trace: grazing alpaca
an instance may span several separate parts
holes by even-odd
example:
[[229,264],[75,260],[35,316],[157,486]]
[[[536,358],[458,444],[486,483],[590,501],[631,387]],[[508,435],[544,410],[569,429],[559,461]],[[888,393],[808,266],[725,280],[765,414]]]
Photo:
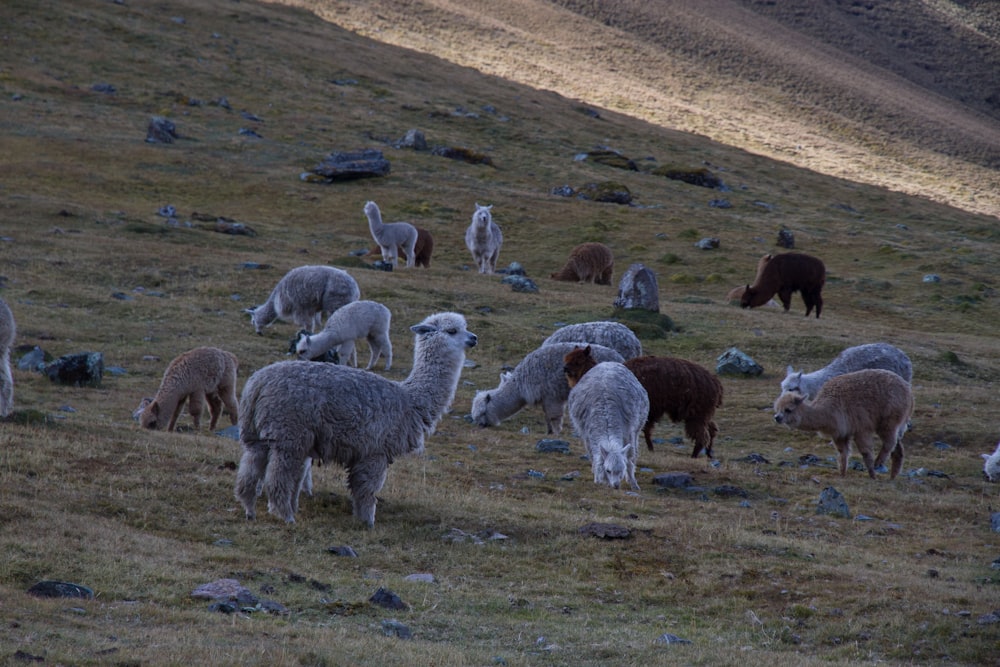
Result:
[[781,383],[782,392],[796,391],[809,398],[814,398],[824,383],[833,377],[858,370],[879,368],[894,372],[907,382],[912,382],[912,364],[907,354],[895,346],[885,343],[871,343],[844,349],[832,362],[825,367],[811,373],[795,372],[791,366],[787,367],[786,377]]
[[406,257],[405,261],[408,268],[414,266],[416,258],[415,249],[418,237],[417,229],[411,224],[407,222],[400,222],[384,223],[379,208],[375,202],[369,200],[364,207],[364,212],[368,220],[371,235],[381,249],[383,260],[396,267],[399,249],[402,249]]
[[773,256],[765,265],[753,285],[747,285],[741,298],[741,308],[754,308],[765,304],[777,293],[786,313],[790,308],[792,292],[800,291],[805,304],[807,318],[814,307],[819,318],[823,303],[821,292],[825,282],[826,271],[823,262],[817,258],[799,253],[786,253]]
[[150,399],[144,399],[140,405],[139,421],[143,427],[156,430],[165,428],[169,431],[174,431],[177,420],[186,402],[195,429],[199,428],[205,402],[208,403],[211,419],[209,428],[214,430],[224,407],[229,414],[232,424],[237,424],[238,406],[235,392],[238,363],[237,358],[230,352],[212,347],[200,347],[185,352],[172,360],[165,371],[161,384],[155,396]]
[[[727,302],[732,303],[739,304],[747,288],[744,284],[729,291],[726,298]],[[758,261],[757,267],[754,279],[754,284],[759,280],[765,266],[773,256],[772,254],[764,254]]]
[[264,304],[243,311],[251,314],[251,321],[257,334],[262,334],[264,328],[277,319],[290,320],[300,328],[314,331],[319,328],[324,314],[329,315],[342,306],[360,298],[360,290],[354,278],[344,270],[322,265],[307,265],[292,269],[279,281]]
[[[902,440],[914,407],[910,384],[893,372],[882,369],[866,369],[837,376],[827,381],[819,391],[815,399],[811,400],[796,392],[781,393],[774,405],[774,420],[780,424],[806,431],[817,431],[830,436],[839,453],[840,475],[845,476],[851,438],[862,457],[870,477],[875,479],[875,470],[891,455],[892,462],[890,476],[895,479],[901,468],[904,455]],[[876,433],[883,443],[877,458],[873,459],[873,440]]]
[[[413,264],[418,267],[429,268],[434,246],[434,241],[430,231],[420,227],[415,227],[417,231],[417,240],[414,249],[415,258]],[[404,262],[409,261],[405,248],[399,246],[398,251],[400,256]],[[368,255],[381,255],[381,247],[377,245],[369,250]]]
[[503,241],[503,236],[500,228],[492,219],[491,212],[492,206],[482,206],[476,203],[476,210],[472,217],[472,221],[466,231],[465,242],[481,274],[493,274]]
[[602,362],[592,367],[576,381],[568,396],[568,409],[574,428],[585,444],[591,460],[595,483],[608,485],[617,489],[624,480],[635,491],[639,490],[635,475],[639,431],[649,409],[646,392],[635,377],[623,364],[616,362]]
[[982,453],[981,455],[984,460],[984,466],[983,471],[985,476],[992,482],[1000,481],[1000,444],[999,442],[994,452],[991,454]]
[[240,438],[243,450],[235,485],[235,495],[245,509],[247,519],[255,519],[255,499],[264,491],[268,498],[268,511],[290,523],[295,521],[299,492],[307,471],[306,462],[310,458],[337,463],[347,469],[354,516],[371,528],[375,520],[376,496],[384,484],[390,463],[403,454],[423,451],[425,441],[452,402],[467,350],[477,344],[477,336],[467,330],[463,315],[446,312],[432,315],[410,329],[416,334],[413,367],[407,378],[399,383],[370,372],[346,366],[299,361],[278,362],[256,371],[245,384],[240,407]]
[[10,360],[10,351],[16,337],[16,324],[11,310],[4,300],[0,298],[0,419],[9,416],[13,408],[13,378]]
[[613,253],[609,247],[601,243],[591,242],[578,245],[572,250],[566,263],[562,269],[554,273],[550,277],[555,280],[583,283],[592,283],[600,285],[610,285],[612,280],[614,261]]
[[[673,423],[684,422],[685,432],[695,443],[691,458],[697,458],[701,451],[705,451],[707,458],[713,458],[713,444],[719,429],[713,419],[716,409],[722,405],[724,391],[721,382],[713,373],[695,363],[682,359],[667,357],[644,356],[626,360],[624,364],[636,377],[647,393],[649,406],[643,430],[647,447],[651,452],[654,448],[651,437],[653,426],[666,414]],[[590,348],[579,347],[565,357],[565,373],[571,385],[597,363],[590,354]]]
[[625,360],[642,355],[642,346],[640,341],[633,331],[625,325],[615,321],[593,321],[566,325],[560,328],[542,342],[543,346],[558,342],[587,343],[602,345],[618,352]]
[[[471,420],[481,427],[494,427],[526,406],[541,404],[546,421],[548,434],[560,434],[562,426],[565,404],[570,391],[563,368],[565,355],[577,347],[577,343],[551,343],[540,347],[530,353],[509,373],[501,374],[500,383],[496,388],[477,392],[471,405]],[[624,361],[623,357],[613,349],[598,345],[591,345],[593,357],[598,361]]]
[[347,304],[336,311],[329,317],[323,330],[313,335],[301,332],[295,346],[297,355],[304,360],[311,360],[324,355],[331,349],[336,349],[342,363],[351,363],[357,368],[356,338],[365,338],[369,344],[370,358],[366,370],[372,369],[379,357],[384,355],[386,359],[385,370],[390,370],[392,361],[392,347],[389,335],[391,316],[389,309],[382,304],[372,301],[361,300]]

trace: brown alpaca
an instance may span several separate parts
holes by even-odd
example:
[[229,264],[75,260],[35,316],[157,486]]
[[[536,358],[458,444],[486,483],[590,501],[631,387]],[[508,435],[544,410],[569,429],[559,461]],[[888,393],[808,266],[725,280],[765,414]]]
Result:
[[746,308],[758,307],[765,304],[777,294],[786,312],[790,309],[792,292],[800,291],[805,304],[807,318],[814,306],[819,319],[823,303],[821,292],[825,282],[825,267],[822,261],[817,258],[799,253],[785,253],[773,256],[765,265],[753,285],[747,285],[741,298],[741,307]]
[[[734,288],[728,292],[726,299],[728,303],[740,303],[743,295],[746,290],[746,286],[742,285],[741,286]],[[765,254],[759,259],[754,279],[754,284],[759,280],[765,266],[773,256],[772,254]]]
[[[417,231],[417,239],[414,249],[415,260],[413,265],[429,268],[434,244],[433,238],[429,231],[420,227],[416,227]],[[377,245],[370,249],[368,255],[377,255],[381,256],[381,248]],[[398,251],[400,258],[405,262],[407,258],[404,246],[399,246]]]
[[594,242],[589,242],[578,245],[572,250],[566,263],[560,271],[551,274],[551,279],[565,281],[573,281],[581,283],[592,283],[602,285],[611,285],[614,263],[613,253],[609,247],[603,244]]
[[214,429],[224,407],[229,414],[232,424],[236,425],[238,418],[238,405],[235,390],[238,364],[237,359],[232,353],[213,347],[200,347],[188,351],[178,356],[168,365],[156,396],[151,399],[143,399],[138,412],[141,425],[148,429],[172,431],[186,402],[195,429],[199,429],[201,414],[207,401],[211,417],[210,429]]
[[[713,419],[716,408],[721,406],[724,392],[722,384],[714,374],[695,363],[682,359],[647,355],[627,360],[623,363],[636,377],[647,393],[649,400],[649,412],[643,431],[648,449],[653,450],[651,435],[653,427],[665,414],[675,423],[684,421],[685,432],[695,443],[691,458],[696,458],[703,449],[708,458],[712,458],[714,439],[719,430]],[[568,382],[572,387],[584,373],[596,364],[587,348],[578,347],[566,356],[564,368]]]

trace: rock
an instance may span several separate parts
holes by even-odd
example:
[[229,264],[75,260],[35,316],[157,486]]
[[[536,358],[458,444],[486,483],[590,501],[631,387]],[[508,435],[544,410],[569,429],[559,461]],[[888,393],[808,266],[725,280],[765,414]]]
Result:
[[566,197],[572,197],[576,195],[576,191],[572,187],[567,184],[553,188],[550,192],[552,195]]
[[505,275],[526,276],[526,272],[521,264],[515,261],[510,263],[507,267],[496,270],[496,273]]
[[715,208],[726,209],[732,208],[732,204],[729,199],[721,198],[713,199],[709,201],[708,205]]
[[717,495],[723,497],[733,497],[748,498],[749,494],[746,490],[736,486],[730,485],[722,485],[715,487],[712,491]]
[[28,594],[38,597],[53,598],[71,598],[94,599],[94,592],[90,589],[81,585],[73,583],[51,580],[44,580],[35,584],[27,590]]
[[46,353],[35,345],[31,350],[20,358],[17,363],[18,370],[25,370],[42,371],[48,361]]
[[706,250],[715,249],[719,248],[720,244],[720,239],[716,237],[708,237],[702,239],[695,243],[695,246],[701,249]]
[[852,518],[845,499],[841,493],[832,487],[827,487],[821,493],[817,505],[817,513],[843,517],[844,518]]
[[668,166],[665,166],[654,169],[651,173],[658,176],[662,176],[672,180],[678,180],[693,185],[715,189],[722,187],[723,183],[719,178],[710,172],[707,168],[693,169],[682,169]]
[[607,166],[632,171],[639,171],[634,161],[614,150],[596,150],[578,154],[575,158],[576,162],[586,160]]
[[482,153],[463,147],[446,147],[441,146],[433,148],[430,154],[464,162],[471,164],[484,164],[490,166],[495,166],[491,157]]
[[172,143],[174,139],[179,138],[177,133],[175,124],[171,121],[161,116],[153,116],[151,119],[147,128],[147,133],[145,141],[148,143]]
[[435,583],[435,578],[433,574],[427,573],[414,573],[404,577],[404,581],[412,582],[427,583]]
[[585,525],[578,529],[578,532],[584,535],[588,535],[602,539],[628,539],[632,536],[630,530],[622,526],[608,523],[593,522]]
[[668,645],[673,644],[692,644],[691,640],[681,638],[675,635],[668,633],[664,633],[655,640],[655,644],[664,644]]
[[993,532],[1000,533],[1000,512],[996,512],[991,514],[991,528]]
[[398,595],[386,588],[381,587],[369,598],[369,602],[387,609],[400,610],[404,610],[408,609],[408,605],[401,600]]
[[239,435],[240,433],[238,424],[236,425],[232,425],[226,428],[216,431],[216,435],[237,441],[239,441]]
[[693,484],[693,479],[690,474],[681,472],[673,472],[669,473],[662,473],[653,477],[653,484],[665,488],[683,488]]
[[358,556],[354,549],[349,546],[344,545],[342,546],[332,546],[327,549],[328,552],[338,556],[352,558],[357,558]]
[[923,276],[922,282],[927,283],[941,283],[941,277],[936,274],[927,274]]
[[536,443],[536,451],[540,453],[555,453],[570,454],[570,445],[567,441],[552,439],[542,439]]
[[257,234],[255,230],[246,224],[227,220],[223,218],[219,218],[215,223],[212,230],[216,232],[231,235],[237,235],[255,237]]
[[614,308],[647,310],[653,312],[659,312],[658,284],[656,274],[641,263],[633,263],[626,271],[620,279],[617,296],[613,303]]
[[745,457],[733,460],[736,462],[743,462],[763,464],[768,464],[771,462],[763,456],[758,453],[751,453]]
[[777,246],[788,249],[794,248],[794,236],[792,232],[786,228],[782,228],[778,233],[777,238]]
[[762,374],[764,369],[751,358],[737,348],[734,347],[727,350],[718,357],[716,371],[718,375],[727,374],[751,376],[758,376]]
[[99,352],[85,352],[69,355],[65,355],[45,366],[44,371],[51,381],[61,384],[70,385],[79,387],[86,386],[96,387],[100,385],[103,374],[103,355]]
[[390,173],[391,165],[380,150],[373,149],[366,149],[355,152],[332,152],[327,156],[310,172],[320,177],[329,183],[347,181],[365,178],[386,176]]
[[420,151],[427,150],[427,144],[425,136],[423,132],[417,129],[410,129],[395,145],[396,148],[408,148]]
[[391,637],[393,636],[402,639],[412,639],[412,634],[408,626],[394,619],[386,619],[381,622],[382,630],[385,635]]
[[259,601],[250,590],[240,584],[239,580],[228,578],[224,578],[197,587],[191,594],[193,598],[221,601],[237,601],[243,604],[255,604]]
[[628,187],[621,183],[609,181],[598,183],[589,183],[580,187],[577,192],[577,197],[582,199],[605,203],[613,203],[617,204],[628,205],[632,203],[632,196]]
[[501,280],[501,284],[510,284],[513,292],[532,293],[536,293],[539,291],[537,285],[529,278],[519,275],[508,275]]

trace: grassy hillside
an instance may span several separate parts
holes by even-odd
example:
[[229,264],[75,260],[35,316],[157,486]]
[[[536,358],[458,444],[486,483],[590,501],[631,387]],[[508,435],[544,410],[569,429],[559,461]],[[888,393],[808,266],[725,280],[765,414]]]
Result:
[[[248,2],[13,2],[0,4],[6,57],[0,70],[0,240],[2,292],[18,323],[17,345],[58,355],[100,350],[109,369],[99,388],[63,387],[30,370],[15,370],[15,415],[0,425],[0,581],[1,659],[17,664],[39,657],[47,664],[516,665],[539,664],[993,664],[1000,624],[981,620],[998,607],[1000,541],[989,526],[999,487],[982,481],[980,455],[996,446],[996,218],[808,169],[359,36],[299,9]],[[261,302],[285,271],[310,262],[336,265],[354,274],[364,297],[384,302],[393,312],[394,380],[404,379],[413,359],[410,326],[439,309],[462,312],[481,342],[470,354],[454,403],[422,455],[394,462],[371,531],[352,520],[342,469],[330,465],[315,470],[317,490],[290,527],[265,514],[248,524],[232,494],[239,443],[207,432],[145,432],[130,417],[141,397],[153,394],[170,359],[199,344],[224,346],[240,358],[240,387],[255,369],[284,358],[295,326],[280,322],[256,337],[242,309]],[[560,324],[611,317],[618,276],[636,261],[658,274],[662,310],[677,326],[664,336],[634,323],[648,353],[680,356],[714,369],[717,356],[736,345],[766,368],[759,378],[722,377],[726,395],[719,413],[718,465],[691,457],[681,426],[660,423],[656,452],[641,451],[638,495],[595,486],[578,437],[564,429],[570,455],[537,453],[546,426],[539,408],[527,408],[495,429],[475,429],[465,418],[475,391],[491,386]],[[814,371],[848,345],[878,340],[896,343],[913,359],[916,408],[902,475],[872,480],[856,469],[840,478],[824,438],[775,426],[770,410],[787,364]],[[795,233],[796,249],[821,257],[829,270],[823,317],[806,319],[797,294],[790,314],[768,307],[744,312],[724,301],[729,289],[747,282],[783,227]],[[408,220],[434,233],[431,268],[377,272],[353,252],[372,245],[361,207],[376,200],[388,220]],[[499,263],[520,262],[540,289],[527,294],[474,272],[462,239],[476,203],[489,204],[506,237]],[[299,178],[333,150],[382,149],[393,168],[384,178],[321,186]],[[616,252],[613,287],[550,281],[575,243],[603,241]],[[198,585],[229,576],[290,611],[220,614],[189,595]],[[629,207],[551,195],[552,188],[607,181],[626,184],[636,203]],[[490,157],[492,167],[391,146],[413,127],[433,146],[461,147]],[[94,589],[94,600],[39,599],[24,592],[42,578],[72,581]],[[709,190],[654,175],[657,166],[711,170],[728,188]],[[831,485],[845,495],[853,520],[816,514],[816,498]],[[628,172],[574,157],[601,146],[619,150],[640,168]],[[660,491],[651,480],[663,472],[688,472],[701,491]],[[180,137],[169,145],[144,142],[153,115],[171,119]],[[628,527],[630,540],[603,540],[578,532],[592,521]],[[366,602],[380,586],[394,590],[409,608],[392,612]],[[218,216],[250,226],[255,236],[214,232]],[[411,641],[385,636],[383,622],[394,618],[411,628]],[[176,226],[157,213],[169,204],[178,211]],[[704,237],[720,238],[718,250],[694,247]],[[331,554],[341,544],[354,548],[357,560]],[[692,644],[657,644],[666,632]],[[435,583],[405,580],[414,573],[431,573]]]

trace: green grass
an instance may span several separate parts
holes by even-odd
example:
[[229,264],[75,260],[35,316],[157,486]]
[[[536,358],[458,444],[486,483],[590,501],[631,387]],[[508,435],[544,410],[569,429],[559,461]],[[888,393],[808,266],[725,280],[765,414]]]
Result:
[[[508,665],[551,664],[991,664],[1000,628],[976,620],[998,607],[997,538],[988,525],[998,488],[982,481],[980,454],[995,446],[996,323],[995,218],[820,174],[602,110],[600,120],[574,111],[580,103],[364,39],[298,10],[253,3],[173,1],[152,6],[83,0],[72,3],[5,2],[0,11],[10,58],[0,73],[0,262],[21,345],[39,346],[55,356],[93,349],[127,373],[106,376],[100,388],[60,388],[38,373],[15,370],[15,415],[0,425],[0,662],[17,662],[16,650],[51,664]],[[261,302],[286,270],[309,262],[342,266],[393,313],[394,379],[404,379],[413,359],[409,326],[437,309],[462,311],[479,337],[453,404],[421,456],[396,460],[382,491],[374,530],[365,530],[352,519],[342,469],[317,468],[316,489],[290,527],[263,512],[249,524],[232,493],[239,443],[205,432],[143,432],[130,418],[141,397],[153,394],[170,359],[199,344],[224,346],[240,358],[240,387],[255,369],[284,358],[295,326],[279,322],[257,337],[242,309]],[[656,452],[640,451],[639,495],[594,486],[579,441],[566,427],[571,455],[538,454],[534,444],[547,434],[540,409],[527,408],[494,429],[476,430],[464,418],[476,390],[495,386],[502,367],[515,365],[561,323],[612,317],[615,288],[550,281],[574,244],[599,239],[616,251],[616,280],[630,263],[641,262],[658,273],[663,320],[630,319],[649,353],[685,357],[711,368],[722,351],[737,345],[766,368],[758,379],[725,377],[716,467],[692,458],[680,425],[660,423]],[[770,410],[786,365],[814,371],[847,346],[878,339],[902,346],[914,360],[916,409],[903,474],[894,481],[853,470],[840,479],[823,438],[774,426]],[[749,281],[783,225],[796,233],[797,249],[822,257],[829,270],[823,317],[806,319],[798,295],[788,315],[772,307],[745,312],[724,302],[729,288]],[[410,220],[436,237],[432,268],[378,272],[350,252],[372,246],[361,207],[376,200],[388,220]],[[612,144],[631,157],[653,155],[660,164],[722,164],[724,181],[747,185],[728,194],[732,210],[707,206],[718,193],[651,175],[572,160],[598,144]],[[463,239],[475,202],[490,204],[506,236],[499,264],[520,261],[541,291],[527,295],[473,271]],[[324,186],[302,182],[298,176],[332,151],[377,146],[393,163],[385,179]],[[288,615],[220,614],[189,594],[199,584],[228,576],[290,609]],[[393,148],[369,137],[399,138],[414,126],[434,145],[460,146],[491,156],[495,169]],[[623,181],[642,205],[628,208],[551,196],[551,188],[610,179]],[[155,212],[169,202],[185,222],[196,212],[224,216],[254,227],[257,237],[218,235],[207,222],[170,228]],[[36,581],[69,580],[96,590],[95,600],[43,600],[24,594]],[[858,521],[816,515],[817,496],[828,485],[842,491]],[[145,144],[145,125],[154,113],[174,119],[183,138],[171,145]],[[651,478],[667,471],[689,472],[703,491],[661,491]],[[632,538],[604,541],[577,532],[595,520],[627,526]],[[380,585],[399,593],[410,609],[390,612],[366,602]],[[239,137],[243,110],[259,115],[262,141]],[[386,637],[380,623],[394,617],[412,628],[411,641]],[[709,235],[722,239],[718,250],[700,251],[693,243]],[[327,549],[349,544],[360,558],[337,558]],[[726,484],[748,491],[746,500],[714,492]],[[796,461],[809,452],[829,465],[801,468]],[[118,87],[114,97],[89,91],[100,80]],[[505,535],[478,545],[454,535]],[[405,581],[413,573],[433,573],[434,584]],[[693,644],[657,645],[664,632]],[[741,462],[750,452],[764,455],[770,464]],[[451,115],[457,107],[479,112],[479,119]],[[208,103],[228,96],[232,112]]]

